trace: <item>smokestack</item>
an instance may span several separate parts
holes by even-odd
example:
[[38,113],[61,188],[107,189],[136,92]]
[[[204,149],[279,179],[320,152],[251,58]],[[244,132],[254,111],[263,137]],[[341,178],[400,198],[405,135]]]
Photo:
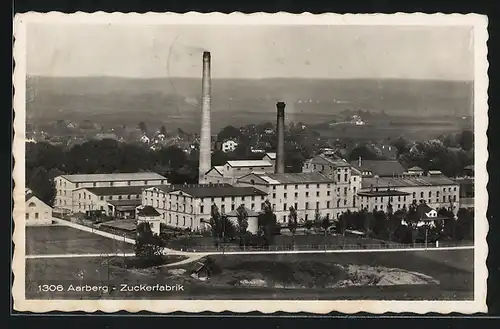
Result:
[[277,110],[277,147],[276,158],[275,173],[284,173],[284,128],[285,124],[284,120],[285,118],[285,102],[279,102],[276,104]]
[[362,159],[360,156],[358,159],[358,167],[361,168],[362,164]]
[[205,181],[205,173],[211,169],[211,117],[210,113],[211,109],[211,57],[210,52],[204,51],[203,56],[202,90],[202,102],[201,106],[202,112],[202,116],[200,137],[199,158],[199,184],[203,184]]

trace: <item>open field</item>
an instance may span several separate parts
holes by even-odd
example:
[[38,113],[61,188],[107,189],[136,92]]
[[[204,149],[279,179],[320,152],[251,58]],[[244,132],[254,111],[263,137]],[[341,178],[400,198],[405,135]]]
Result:
[[[366,253],[271,255],[222,255],[210,256],[222,271],[211,277],[209,281],[202,282],[189,276],[196,264],[187,264],[171,267],[143,270],[126,270],[117,265],[120,258],[116,258],[111,262],[104,258],[84,259],[28,259],[26,272],[27,298],[94,299],[98,298],[218,299],[320,299],[324,300],[347,299],[397,300],[443,300],[447,299],[464,300],[473,298],[473,250],[466,250],[413,252],[415,251]],[[341,268],[361,268],[370,266],[387,268],[409,273],[414,272],[435,282],[391,285],[366,284],[361,286],[349,285],[330,285],[337,280],[344,280],[346,274]],[[68,284],[109,285],[116,288],[107,293],[62,292],[42,293],[38,291],[38,284]],[[132,285],[142,284],[157,285],[155,284],[183,285],[184,291],[168,292],[121,292],[119,288],[124,283]],[[273,286],[242,286],[234,281],[248,280],[257,277],[268,282],[273,281]]]
[[26,227],[26,255],[45,254],[80,254],[87,253],[91,254],[108,253],[119,253],[123,252],[128,253],[133,252],[134,246],[131,244],[107,238],[94,234],[63,226],[44,226],[42,227]]

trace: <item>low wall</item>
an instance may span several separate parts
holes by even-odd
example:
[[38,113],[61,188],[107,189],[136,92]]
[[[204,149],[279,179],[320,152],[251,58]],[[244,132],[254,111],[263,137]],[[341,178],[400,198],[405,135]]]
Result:
[[58,218],[54,218],[53,220],[57,223],[63,225],[74,228],[80,230],[95,234],[105,237],[120,241],[123,241],[127,243],[134,244],[135,244],[135,240],[118,235],[113,234],[89,227]]

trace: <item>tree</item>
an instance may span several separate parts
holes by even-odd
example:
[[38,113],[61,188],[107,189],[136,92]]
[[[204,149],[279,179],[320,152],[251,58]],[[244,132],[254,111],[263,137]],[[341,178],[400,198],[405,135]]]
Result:
[[165,136],[167,135],[167,131],[164,125],[162,125],[160,131],[160,133],[164,135]]
[[274,239],[274,235],[276,230],[276,215],[275,215],[271,204],[269,200],[266,200],[263,205],[261,213],[259,215],[258,220],[259,232],[264,236],[267,247],[272,244]]
[[338,221],[336,228],[337,233],[344,235],[346,230],[347,226],[348,217],[352,215],[351,214],[349,210],[346,212],[341,214]]
[[53,180],[49,176],[48,172],[42,167],[37,167],[31,174],[31,175],[27,180],[26,184],[40,200],[44,202],[48,205],[53,207],[56,194],[56,188]]
[[248,213],[243,203],[236,209],[237,217],[237,223],[238,233],[240,240],[240,246],[244,245],[243,244],[243,238],[246,234],[248,226]]
[[439,217],[446,217],[448,218],[444,220],[443,230],[442,231],[442,236],[449,239],[455,239],[457,234],[457,221],[455,220],[453,212],[449,209],[445,208],[440,208],[437,212]]
[[140,259],[145,266],[151,266],[158,265],[162,261],[165,244],[163,239],[158,235],[153,233],[150,226],[148,222],[144,222],[137,225],[137,237],[135,243],[135,249],[136,257]]
[[457,226],[458,238],[461,240],[474,240],[474,215],[472,211],[464,208],[459,208],[457,215]]
[[147,135],[148,131],[146,124],[144,122],[140,122],[138,125],[138,127],[141,131],[143,134]]
[[321,221],[321,227],[323,228],[324,232],[325,240],[327,235],[328,229],[330,226],[330,222],[328,217],[324,215]]
[[240,129],[230,125],[229,125],[225,127],[218,133],[217,138],[218,141],[223,141],[229,139],[234,139],[238,140],[241,136],[241,134]]
[[292,234],[292,244],[295,249],[295,235],[298,225],[297,216],[298,216],[296,211],[294,207],[291,206],[289,209],[288,223],[288,227],[290,231]]
[[378,238],[383,239],[387,239],[387,233],[388,231],[387,226],[387,222],[385,213],[382,211],[374,211],[373,214],[374,221],[373,225],[373,229],[374,235]]
[[473,148],[473,144],[474,134],[472,131],[468,130],[464,131],[463,131],[460,136],[460,144],[463,150],[467,151],[472,149]]
[[378,155],[371,149],[368,146],[364,145],[363,146],[359,146],[353,149],[350,154],[349,157],[349,161],[357,161],[360,157],[364,160],[378,160],[380,159]]
[[215,239],[216,246],[218,246],[220,242],[220,238],[222,237],[222,241],[225,242],[227,238],[231,238],[235,236],[235,232],[236,230],[234,224],[230,221],[228,217],[220,213],[218,208],[214,203],[211,208],[211,214],[210,223],[212,234]]

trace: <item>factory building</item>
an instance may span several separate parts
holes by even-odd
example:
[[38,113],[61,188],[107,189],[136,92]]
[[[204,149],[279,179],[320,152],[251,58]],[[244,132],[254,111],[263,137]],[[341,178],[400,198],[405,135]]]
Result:
[[253,187],[238,187],[227,184],[186,184],[188,185],[176,186],[152,187],[144,190],[142,194],[142,204],[140,208],[148,206],[154,207],[158,211],[161,222],[171,227],[195,230],[202,230],[207,228],[210,221],[212,204],[218,207],[221,214],[232,214],[241,204],[253,212],[260,212],[268,194],[261,190]]
[[334,202],[335,208],[342,212],[347,210],[354,211],[358,210],[359,206],[359,202],[357,194],[360,190],[362,177],[360,171],[355,168],[345,160],[334,154],[321,154],[305,161],[303,167],[303,172],[317,172],[326,176],[334,182]]
[[332,219],[340,215],[341,209],[335,209],[335,194],[334,181],[322,174],[317,172],[311,172],[309,173],[266,173],[262,174],[258,173],[252,173],[238,179],[237,186],[247,186],[256,188],[266,193],[277,217],[277,222],[284,223],[288,222],[289,208],[292,207],[298,212],[299,220],[313,220],[317,209],[321,216],[325,216]]
[[435,209],[444,208],[450,208],[456,213],[459,208],[459,199],[460,191],[458,183],[444,176],[429,176],[411,175],[407,174],[394,177],[376,177],[363,178],[362,183],[362,190],[358,193],[362,209],[386,211],[388,203],[391,203],[393,211],[404,208],[408,209],[413,202],[420,204],[421,199],[429,206]]
[[216,184],[218,183],[235,184],[238,178],[246,175],[252,172],[267,172],[271,173],[275,171],[274,164],[266,160],[234,160],[232,161],[228,161],[222,166],[215,166],[205,174],[205,179],[206,183],[211,183]]
[[[100,210],[101,206],[106,206],[103,202],[99,202],[101,196],[109,198],[108,194],[104,195],[100,194],[94,189],[99,188],[124,187],[144,187],[169,184],[167,179],[159,174],[150,172],[141,172],[139,173],[124,173],[102,174],[87,174],[65,175],[58,176],[54,178],[56,193],[54,208],[55,212],[68,213],[83,212],[91,209],[93,204],[99,203],[95,210]],[[95,193],[91,193],[90,201],[94,200],[95,202],[91,204],[89,201],[89,197],[86,192],[86,199],[74,192],[83,188],[93,188]],[[111,200],[118,200],[119,194]],[[86,201],[84,206],[83,201],[78,200]]]

